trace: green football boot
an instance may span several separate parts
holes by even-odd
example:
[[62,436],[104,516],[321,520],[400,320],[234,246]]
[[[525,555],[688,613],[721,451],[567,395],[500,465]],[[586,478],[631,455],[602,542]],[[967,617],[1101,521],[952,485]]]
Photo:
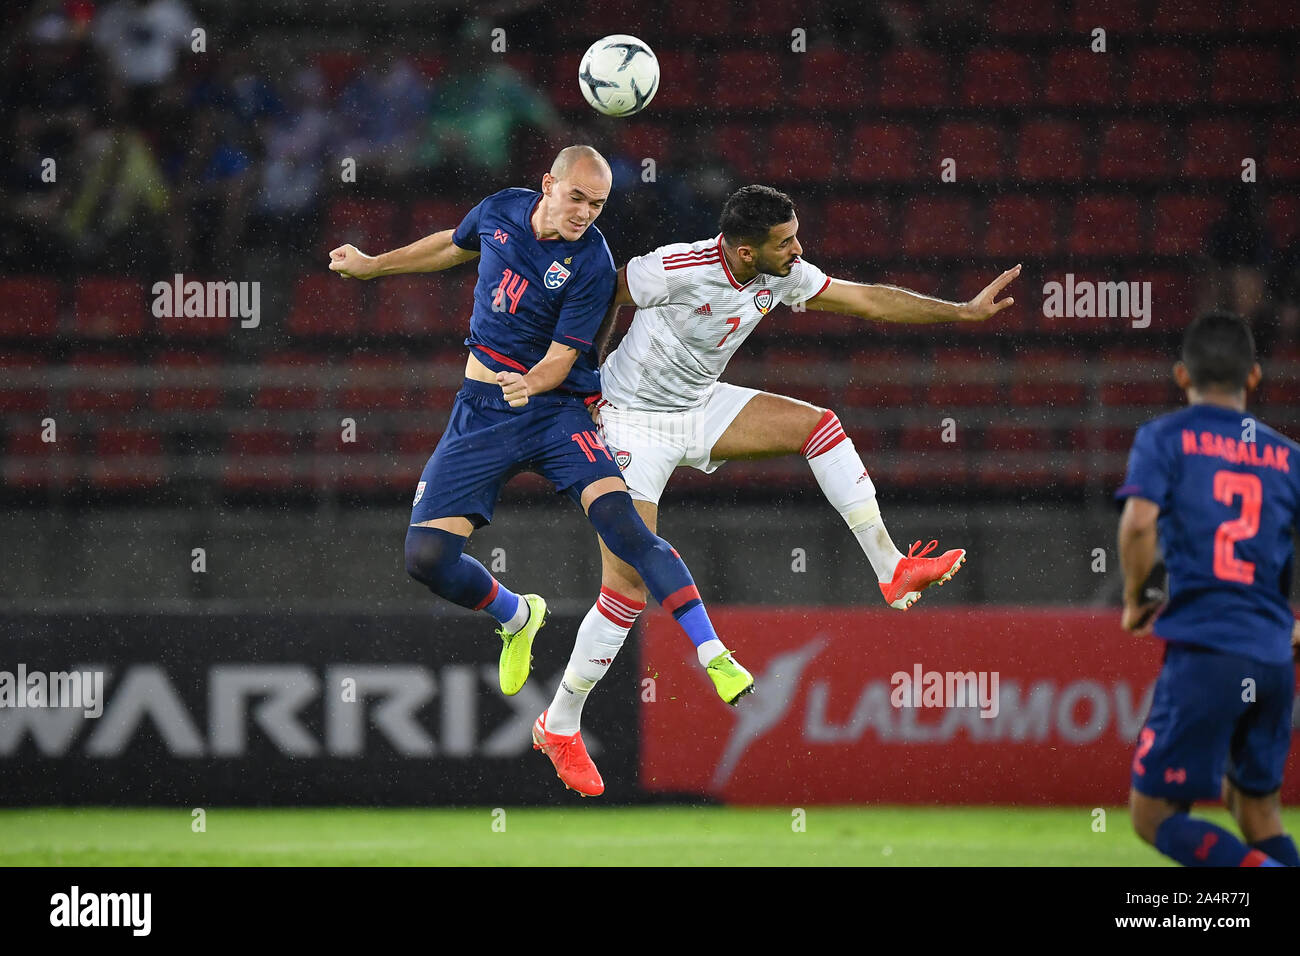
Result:
[[528,603],[529,611],[528,619],[519,631],[508,634],[502,626],[496,633],[502,638],[503,646],[499,661],[499,681],[502,692],[509,697],[517,694],[527,681],[531,668],[533,639],[546,621],[548,614],[545,599],[535,594],[524,594],[520,598]]
[[734,706],[740,698],[754,689],[754,677],[731,656],[731,651],[725,651],[711,660],[707,667],[707,672],[721,698],[725,703]]

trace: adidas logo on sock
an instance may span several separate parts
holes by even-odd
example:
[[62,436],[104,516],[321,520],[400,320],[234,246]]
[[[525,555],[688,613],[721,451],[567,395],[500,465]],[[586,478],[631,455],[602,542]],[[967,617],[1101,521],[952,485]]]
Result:
[[609,658],[605,659],[589,659],[589,662],[594,663],[603,666],[609,666],[612,662],[613,658]]
[[709,304],[706,304],[694,310],[693,314],[699,316],[711,316],[711,308]]

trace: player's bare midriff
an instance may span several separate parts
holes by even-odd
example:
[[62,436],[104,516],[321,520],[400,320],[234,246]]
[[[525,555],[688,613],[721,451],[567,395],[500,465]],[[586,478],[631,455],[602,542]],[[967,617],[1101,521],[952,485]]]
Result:
[[468,356],[465,372],[466,378],[477,381],[493,384],[497,382],[496,373],[488,368],[471,352]]

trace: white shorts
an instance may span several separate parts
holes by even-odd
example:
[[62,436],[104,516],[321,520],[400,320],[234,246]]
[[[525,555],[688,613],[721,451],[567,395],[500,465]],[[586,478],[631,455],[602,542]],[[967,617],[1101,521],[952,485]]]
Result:
[[689,411],[657,412],[619,409],[605,401],[600,407],[602,439],[620,467],[632,498],[657,504],[674,469],[679,466],[690,466],[706,473],[712,472],[725,462],[709,457],[714,445],[758,390],[717,382],[705,404]]

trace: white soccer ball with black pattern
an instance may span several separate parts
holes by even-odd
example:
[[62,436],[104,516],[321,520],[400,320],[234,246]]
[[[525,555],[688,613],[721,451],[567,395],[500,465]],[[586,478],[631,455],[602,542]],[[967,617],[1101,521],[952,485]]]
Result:
[[638,38],[628,35],[609,35],[593,43],[583,56],[579,70],[579,85],[586,100],[597,111],[610,116],[620,117],[635,114],[647,106],[658,89],[660,74],[659,62],[650,47]]

